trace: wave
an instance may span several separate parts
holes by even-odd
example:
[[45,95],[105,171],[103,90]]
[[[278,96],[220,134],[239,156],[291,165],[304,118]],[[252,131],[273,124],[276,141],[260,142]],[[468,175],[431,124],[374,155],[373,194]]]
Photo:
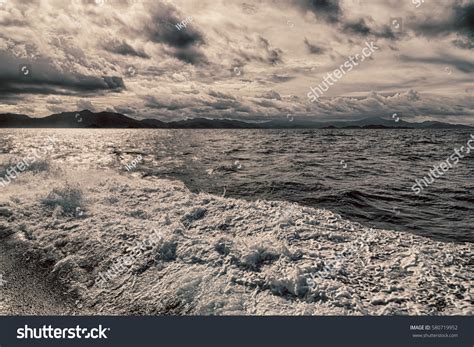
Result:
[[[31,263],[47,267],[58,285],[75,294],[76,303],[87,310],[101,314],[182,315],[390,315],[396,314],[423,315],[473,315],[472,306],[464,288],[469,286],[469,262],[472,258],[472,248],[469,244],[440,243],[426,238],[393,231],[371,229],[344,219],[328,210],[311,208],[283,201],[247,201],[206,194],[193,194],[180,182],[113,172],[89,171],[64,171],[56,177],[43,172],[28,177],[28,185],[13,183],[5,189],[0,205],[12,215],[10,242],[27,246]],[[67,183],[82,194],[79,200],[68,195]],[[366,199],[363,192],[354,191],[347,195],[359,200]],[[81,214],[75,213],[76,209],[64,210],[62,206],[73,207],[79,204]],[[443,278],[454,279],[459,286],[452,287]],[[42,196],[56,197],[44,204]],[[425,290],[418,290],[421,282]],[[437,305],[442,298],[444,305]]]

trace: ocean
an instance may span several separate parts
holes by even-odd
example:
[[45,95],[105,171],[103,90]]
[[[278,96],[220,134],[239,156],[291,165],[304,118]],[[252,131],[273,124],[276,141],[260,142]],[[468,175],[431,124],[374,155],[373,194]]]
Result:
[[443,241],[474,241],[474,184],[473,179],[474,165],[472,153],[468,154],[418,195],[410,188],[419,180],[428,175],[433,166],[449,158],[455,148],[465,145],[470,138],[471,132],[467,130],[334,130],[174,130],[132,129],[128,130],[80,129],[1,129],[0,134],[0,161],[5,168],[10,157],[21,158],[33,149],[47,142],[47,136],[55,136],[57,142],[49,157],[55,165],[82,168],[113,168],[127,175],[153,176],[181,180],[193,192],[205,192],[250,200],[283,200],[333,211],[348,219],[370,227],[407,232]]

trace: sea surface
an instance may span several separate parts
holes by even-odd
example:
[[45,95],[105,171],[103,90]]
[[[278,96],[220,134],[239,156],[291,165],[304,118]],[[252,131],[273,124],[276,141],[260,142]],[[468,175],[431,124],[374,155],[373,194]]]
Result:
[[133,129],[127,130],[77,129],[0,129],[0,162],[5,163],[11,155],[20,158],[33,149],[47,145],[47,135],[55,135],[57,142],[50,159],[55,164],[72,168],[113,168],[129,174],[150,175],[181,180],[193,191],[247,199],[284,200],[319,208],[330,209],[348,219],[367,226],[408,232],[444,241],[474,241],[474,152],[467,155],[457,164],[417,196],[411,189],[416,180],[428,176],[430,168],[452,155],[455,149],[465,145],[474,131],[464,130],[216,130],[171,130]]

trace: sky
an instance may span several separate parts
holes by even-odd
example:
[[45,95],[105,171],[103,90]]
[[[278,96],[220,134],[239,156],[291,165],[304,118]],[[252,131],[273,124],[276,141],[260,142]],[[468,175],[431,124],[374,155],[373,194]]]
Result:
[[[135,118],[153,118],[168,121],[195,117],[228,118],[250,121],[306,117],[316,120],[349,120],[378,116],[387,118],[398,117],[406,121],[432,120],[474,125],[474,0],[179,0],[171,1],[149,0],[0,0],[0,113],[18,113],[41,117],[60,112],[82,110],[118,112]],[[316,100],[308,97],[311,87],[321,86],[332,72],[331,84]],[[375,49],[361,61],[353,57],[371,44]],[[333,71],[345,65],[352,67],[336,78]]]

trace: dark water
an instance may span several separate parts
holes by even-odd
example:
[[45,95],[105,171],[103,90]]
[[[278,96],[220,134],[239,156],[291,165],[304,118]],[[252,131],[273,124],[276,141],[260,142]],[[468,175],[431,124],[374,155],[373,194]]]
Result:
[[139,155],[145,159],[136,168],[144,174],[180,179],[192,190],[222,195],[225,189],[227,196],[251,199],[285,200],[334,211],[349,219],[369,226],[411,232],[442,240],[474,242],[474,169],[473,152],[467,156],[417,196],[411,189],[415,180],[427,176],[433,165],[446,160],[457,147],[465,146],[472,132],[447,130],[59,130],[5,130],[0,130],[0,149],[5,153],[19,155],[43,142],[45,136],[55,134],[59,140],[53,160],[68,166],[116,167],[129,174],[123,167]]
[[149,168],[150,173],[178,178],[186,183],[191,190],[222,194],[226,189],[226,196],[254,199],[286,200],[316,207],[324,207],[352,220],[376,227],[407,231],[443,240],[474,241],[474,168],[473,153],[469,154],[455,166],[418,195],[411,190],[414,180],[423,178],[435,164],[448,158],[454,149],[466,144],[470,137],[469,131],[421,130],[256,130],[184,131],[176,130],[168,140],[174,143],[160,156],[181,157],[179,164],[160,168]]

